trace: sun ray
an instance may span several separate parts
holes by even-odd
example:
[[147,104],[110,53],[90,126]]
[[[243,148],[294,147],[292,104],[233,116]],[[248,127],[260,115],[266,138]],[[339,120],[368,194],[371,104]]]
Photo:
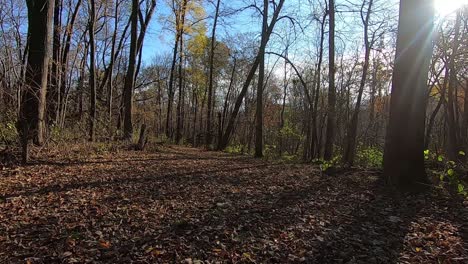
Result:
[[455,13],[455,11],[463,6],[468,6],[468,0],[434,0],[434,8],[437,15],[440,16],[445,17],[443,16],[448,16]]

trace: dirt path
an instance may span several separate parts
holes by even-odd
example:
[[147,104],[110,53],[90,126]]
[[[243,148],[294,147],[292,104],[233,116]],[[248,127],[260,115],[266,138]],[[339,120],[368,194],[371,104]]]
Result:
[[322,175],[315,167],[309,165],[275,164],[244,157],[180,147],[172,147],[156,153],[123,151],[82,158],[55,159],[27,167],[0,171],[0,263],[195,263],[199,260],[209,263],[217,262],[268,263],[304,262],[309,263],[437,263],[467,263],[467,212],[462,203],[431,195],[391,198],[377,181],[377,174],[370,172],[357,172],[331,176]]

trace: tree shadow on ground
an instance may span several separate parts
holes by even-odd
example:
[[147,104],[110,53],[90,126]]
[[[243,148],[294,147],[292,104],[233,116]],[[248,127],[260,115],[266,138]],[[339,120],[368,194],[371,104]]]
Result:
[[[22,197],[25,211],[15,218],[18,223],[8,229],[8,239],[0,239],[0,262],[5,251],[18,253],[8,260],[20,261],[32,257],[38,257],[38,263],[52,263],[67,262],[71,256],[79,262],[93,261],[100,263],[127,263],[137,261],[155,263],[179,262],[185,258],[230,262],[289,263],[395,263],[404,261],[408,251],[405,240],[415,221],[422,217],[452,221],[460,225],[464,219],[453,215],[447,210],[429,210],[433,208],[451,208],[449,204],[445,204],[426,195],[416,196],[394,196],[376,179],[380,176],[369,172],[326,176],[309,166],[272,165],[251,160],[217,160],[209,154],[168,173],[169,165],[164,157],[159,163],[147,158],[141,170],[130,173],[121,169],[129,165],[116,162],[111,166],[96,168],[96,175],[108,175],[103,179],[50,185],[38,188],[9,193],[1,197],[0,212],[10,205],[9,198]],[[6,231],[5,226],[9,224],[8,216],[0,222],[0,231]],[[107,248],[100,245],[100,239],[108,240],[112,246]],[[9,215],[15,215],[14,211],[8,210]],[[33,208],[37,205],[42,206],[40,210]]]

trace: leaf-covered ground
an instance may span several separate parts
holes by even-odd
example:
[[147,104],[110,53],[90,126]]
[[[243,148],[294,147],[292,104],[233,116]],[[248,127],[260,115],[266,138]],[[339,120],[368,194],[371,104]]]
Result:
[[311,165],[281,164],[244,157],[181,147],[170,147],[158,152],[119,151],[97,155],[74,154],[71,147],[67,156],[56,153],[28,167],[0,170],[0,263],[300,263],[468,263],[468,216],[466,202],[434,194],[394,197],[378,181],[378,172],[362,171],[346,172],[330,176],[321,174],[317,168]]

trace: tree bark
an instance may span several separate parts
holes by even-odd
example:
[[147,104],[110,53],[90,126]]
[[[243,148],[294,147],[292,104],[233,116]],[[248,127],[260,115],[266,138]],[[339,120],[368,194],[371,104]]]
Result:
[[179,144],[182,138],[183,120],[183,100],[184,96],[183,81],[183,53],[184,45],[183,38],[185,23],[185,19],[188,0],[184,0],[181,8],[181,12],[179,44],[179,54],[178,77],[178,102],[176,112],[176,136],[175,138],[176,144]]
[[22,93],[18,123],[20,137],[22,148],[22,160],[24,164],[28,162],[29,156],[28,146],[31,139],[37,144],[42,144],[44,139],[43,137],[45,108],[47,87],[47,81],[50,47],[50,42],[51,24],[53,15],[54,3],[52,0],[27,0],[28,14],[28,37],[29,49],[25,77],[26,88]]
[[95,139],[97,117],[96,102],[96,61],[95,57],[96,53],[95,40],[95,30],[96,14],[95,12],[96,8],[95,4],[95,0],[90,0],[90,7],[89,30],[89,39],[90,71],[89,76],[90,98],[89,121],[90,125],[89,130],[89,141],[93,142]]
[[207,116],[206,139],[206,143],[205,141],[206,148],[210,148],[212,143],[212,137],[213,133],[212,128],[212,121],[213,103],[213,99],[214,65],[215,47],[216,43],[216,30],[218,19],[219,14],[220,0],[217,1],[214,20],[211,37],[210,53],[209,64],[209,78],[207,110]]
[[263,157],[263,93],[265,70],[265,53],[267,37],[268,23],[268,8],[269,2],[268,0],[264,0],[263,13],[263,18],[261,39],[261,43],[259,53],[259,68],[257,88],[256,99],[256,115],[255,138],[255,152],[254,156],[258,158]]
[[432,50],[432,33],[434,16],[432,2],[424,0],[415,0],[411,1],[401,1],[400,6],[395,65],[393,71],[389,121],[387,132],[384,155],[384,176],[388,183],[403,191],[417,191],[422,189],[424,183],[427,183],[427,176],[425,170],[423,153],[424,149],[425,115],[427,100],[427,82],[429,66]]
[[335,0],[329,0],[329,12],[328,10],[329,17],[329,74],[328,103],[328,113],[327,120],[326,137],[324,155],[324,160],[331,160],[333,157],[333,148],[335,137],[336,115],[336,101],[335,78]]
[[137,54],[138,28],[138,20],[139,0],[132,0],[131,26],[129,59],[127,71],[125,79],[123,95],[124,117],[124,140],[131,140],[133,135],[133,122],[132,118],[133,102],[133,93],[135,82],[135,75]]

